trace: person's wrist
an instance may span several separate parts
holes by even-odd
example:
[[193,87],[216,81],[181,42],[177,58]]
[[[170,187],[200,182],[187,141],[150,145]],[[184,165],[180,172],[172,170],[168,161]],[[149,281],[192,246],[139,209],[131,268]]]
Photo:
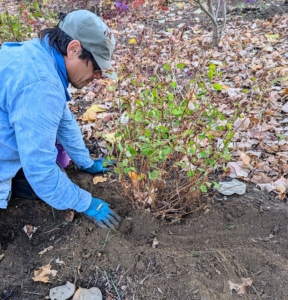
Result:
[[89,204],[89,206],[82,212],[84,213],[89,210],[92,204],[92,200],[93,198],[92,196]]
[[89,166],[84,167],[80,166],[80,169],[84,171],[90,168],[94,165],[94,160],[91,159],[91,162]]

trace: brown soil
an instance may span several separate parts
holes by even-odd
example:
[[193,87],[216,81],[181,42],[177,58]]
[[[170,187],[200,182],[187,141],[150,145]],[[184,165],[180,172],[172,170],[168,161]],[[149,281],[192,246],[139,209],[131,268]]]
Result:
[[[252,287],[247,287],[245,299],[288,299],[288,289],[286,284],[288,277],[287,259],[288,239],[287,225],[288,209],[287,205],[276,200],[271,195],[250,187],[245,195],[229,197],[227,201],[214,200],[203,209],[194,213],[180,224],[168,224],[154,218],[150,215],[134,210],[117,183],[92,185],[93,176],[72,169],[68,172],[73,181],[111,204],[112,208],[123,217],[123,223],[118,231],[109,231],[98,228],[78,213],[72,223],[67,223],[64,218],[64,212],[53,210],[43,202],[23,199],[12,199],[8,209],[0,211],[0,232],[2,251],[6,256],[0,263],[0,294],[3,299],[44,299],[49,293],[50,288],[64,284],[69,280],[84,288],[95,286],[100,288],[105,299],[197,299],[201,300],[238,299],[242,298],[234,292],[230,293],[228,280],[241,284],[241,277],[253,279]],[[58,272],[56,277],[46,284],[32,281],[33,271],[50,262]],[[40,227],[30,241],[22,229],[27,224]],[[55,247],[41,256],[37,253],[50,246]],[[65,262],[66,266],[60,266],[54,261],[58,258]],[[156,237],[158,245],[151,247]]]
[[[80,214],[76,214],[73,223],[66,223],[64,216],[65,212],[54,210],[43,202],[23,199],[12,199],[7,210],[0,210],[0,254],[6,255],[0,262],[0,300],[25,300],[45,299],[52,287],[63,285],[68,281],[85,288],[96,286],[100,288],[105,300],[122,299],[154,299],[181,300],[196,299],[200,300],[259,299],[284,300],[288,299],[288,288],[286,283],[288,279],[288,205],[276,199],[273,194],[262,192],[253,186],[249,187],[245,196],[230,196],[227,201],[208,199],[209,204],[188,217],[179,224],[171,224],[155,219],[150,215],[135,210],[123,194],[121,187],[117,182],[93,185],[91,175],[70,168],[68,174],[73,181],[96,196],[110,203],[112,207],[124,220],[118,231],[109,231],[98,228]],[[34,271],[49,263],[59,272],[48,284],[33,282]],[[243,277],[253,279],[252,287],[246,287],[246,295],[242,297],[229,290],[229,280],[240,285]],[[40,227],[30,241],[22,229],[27,224]],[[264,17],[268,18],[279,12],[271,6]],[[37,253],[52,245],[54,248],[41,256]],[[253,21],[255,14],[248,10],[245,15]],[[56,263],[57,258],[66,263],[63,267]],[[96,154],[93,145],[86,145]]]

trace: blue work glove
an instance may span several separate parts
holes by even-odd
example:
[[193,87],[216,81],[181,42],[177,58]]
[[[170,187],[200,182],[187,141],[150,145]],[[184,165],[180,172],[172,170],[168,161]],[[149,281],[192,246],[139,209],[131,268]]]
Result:
[[82,170],[91,174],[102,174],[111,171],[111,166],[114,166],[118,163],[114,160],[112,160],[108,161],[107,159],[103,158],[99,158],[94,160],[94,164],[91,167],[87,168],[81,168]]
[[114,228],[118,226],[121,220],[120,216],[119,216],[110,209],[108,204],[105,202],[97,198],[92,197],[92,201],[89,207],[86,211],[82,212],[84,213],[86,218],[87,218],[93,222],[98,226],[102,228]]

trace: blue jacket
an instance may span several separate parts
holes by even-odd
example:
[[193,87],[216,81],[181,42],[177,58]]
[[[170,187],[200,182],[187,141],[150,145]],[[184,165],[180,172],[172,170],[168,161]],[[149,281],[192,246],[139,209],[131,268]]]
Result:
[[57,150],[55,146],[56,138],[63,146],[72,160],[80,167],[87,168],[92,166],[93,162],[85,145],[78,125],[66,102],[65,88],[57,72],[57,62],[47,40],[32,39],[34,40],[21,43],[4,43],[0,51],[0,208],[6,208],[8,199],[11,189],[11,181],[21,166],[28,181],[38,197],[56,209],[66,209],[70,208],[80,212],[88,209],[92,198],[91,194],[75,185],[59,168],[56,164]]

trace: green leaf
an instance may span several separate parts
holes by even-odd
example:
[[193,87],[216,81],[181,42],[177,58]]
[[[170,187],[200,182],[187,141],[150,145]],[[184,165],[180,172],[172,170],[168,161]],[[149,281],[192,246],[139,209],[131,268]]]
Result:
[[130,151],[127,150],[126,153],[125,153],[127,158],[130,158],[132,156],[130,152]]
[[37,2],[36,1],[33,5],[36,10],[39,10],[39,3]]
[[232,130],[233,126],[232,124],[228,122],[227,124],[227,128],[228,130]]
[[217,182],[213,182],[215,188],[218,189],[220,188],[220,186]]
[[192,177],[194,175],[194,171],[190,170],[187,172],[187,176],[190,177]]
[[177,87],[177,83],[176,82],[172,82],[171,81],[170,86],[175,89]]
[[201,184],[200,189],[202,192],[207,192],[207,187],[203,185],[202,186]]
[[206,154],[205,150],[201,150],[199,153],[199,155],[203,158],[207,157],[207,152]]
[[193,155],[195,154],[195,148],[191,148],[189,152]]
[[164,64],[163,67],[165,70],[170,70],[170,66],[168,64]]
[[178,63],[177,66],[177,68],[182,69],[186,66],[185,65],[184,63]]
[[222,85],[218,83],[214,83],[216,84],[213,84],[213,88],[218,91],[222,91]]
[[209,65],[208,78],[211,80],[213,78],[216,72],[216,66],[215,64],[211,64]]
[[137,155],[137,151],[132,147],[129,147],[129,152],[133,155]]
[[198,252],[192,251],[192,256],[195,257],[199,257],[202,255]]
[[206,133],[202,133],[198,135],[198,137],[201,141],[202,140],[206,138]]
[[120,150],[121,153],[123,150],[123,148],[120,142],[117,144],[119,150]]
[[233,224],[228,223],[224,225],[226,229],[229,229],[230,230],[235,228],[236,226]]
[[144,103],[140,100],[137,100],[136,103],[138,106],[144,107]]
[[149,179],[151,179],[152,180],[157,178],[158,176],[159,178],[160,172],[158,170],[154,170],[154,171],[149,173]]

